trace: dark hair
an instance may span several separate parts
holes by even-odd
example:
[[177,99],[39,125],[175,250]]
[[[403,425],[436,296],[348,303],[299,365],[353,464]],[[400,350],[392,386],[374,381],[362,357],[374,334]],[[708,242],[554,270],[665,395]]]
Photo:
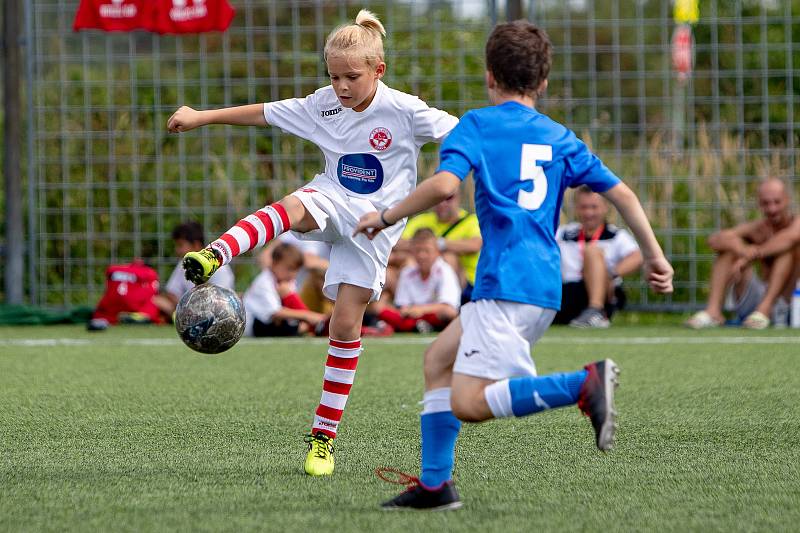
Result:
[[172,239],[177,240],[181,239],[191,243],[199,242],[201,245],[205,244],[204,230],[201,224],[195,221],[188,221],[182,223],[175,227],[172,233]]
[[304,258],[302,252],[294,245],[286,243],[280,243],[272,250],[272,258],[273,264],[286,262],[290,268],[299,269],[304,265]]
[[589,195],[594,194],[594,191],[587,185],[581,185],[576,189],[575,194],[576,195]]
[[412,237],[412,241],[417,242],[422,242],[433,239],[437,239],[435,233],[429,228],[424,227],[417,230]]
[[537,92],[549,74],[552,63],[552,45],[545,31],[531,23],[523,20],[497,24],[489,36],[486,46],[486,58],[487,68],[492,74],[500,87],[504,90],[526,95],[538,96]]

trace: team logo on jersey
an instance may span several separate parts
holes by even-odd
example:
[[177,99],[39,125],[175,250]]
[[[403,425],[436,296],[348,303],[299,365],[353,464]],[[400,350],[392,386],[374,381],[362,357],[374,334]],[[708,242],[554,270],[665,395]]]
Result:
[[378,158],[371,154],[348,154],[343,156],[339,159],[337,171],[338,177],[341,184],[350,191],[361,194],[369,194],[374,192],[381,188],[383,181],[384,175],[382,166]]
[[380,151],[384,151],[390,147],[392,140],[391,132],[387,129],[382,127],[379,127],[372,130],[369,137],[369,142],[373,148]]
[[320,111],[320,116],[323,118],[328,118],[333,117],[337,115],[342,111],[342,107],[340,106],[338,107],[333,109],[325,110]]

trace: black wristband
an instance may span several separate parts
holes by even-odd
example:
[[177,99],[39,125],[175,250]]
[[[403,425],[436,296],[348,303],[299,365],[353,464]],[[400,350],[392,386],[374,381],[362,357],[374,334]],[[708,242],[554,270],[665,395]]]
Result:
[[381,223],[383,223],[385,227],[389,227],[393,225],[393,223],[389,223],[385,218],[385,212],[389,209],[384,209],[379,212],[379,214]]

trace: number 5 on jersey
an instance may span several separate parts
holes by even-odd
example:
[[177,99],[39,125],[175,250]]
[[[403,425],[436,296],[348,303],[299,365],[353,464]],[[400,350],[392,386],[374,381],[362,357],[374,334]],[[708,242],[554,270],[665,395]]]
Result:
[[533,191],[520,190],[518,194],[517,203],[522,207],[529,210],[536,210],[541,206],[546,197],[548,185],[546,176],[542,167],[537,164],[538,161],[552,161],[552,146],[548,145],[530,144],[522,144],[522,150],[521,161],[520,180],[524,181],[529,180],[533,181]]

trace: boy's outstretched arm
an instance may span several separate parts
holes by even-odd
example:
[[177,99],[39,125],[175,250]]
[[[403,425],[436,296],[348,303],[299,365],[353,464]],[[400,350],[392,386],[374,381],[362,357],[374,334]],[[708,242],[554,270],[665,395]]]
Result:
[[654,291],[660,293],[670,293],[674,290],[672,285],[673,269],[665,257],[644,211],[637,197],[629,187],[623,183],[619,183],[602,194],[611,202],[620,213],[634,234],[641,248],[644,259],[644,264],[647,282]]
[[264,104],[251,104],[247,105],[218,109],[199,111],[187,106],[182,106],[168,119],[167,128],[170,133],[177,133],[187,131],[202,126],[212,124],[218,124],[252,126],[266,126],[267,122],[264,116]]
[[446,171],[442,171],[427,179],[414,191],[400,203],[379,213],[373,212],[362,216],[353,234],[354,238],[358,233],[364,233],[371,241],[380,231],[406,217],[425,211],[455,193],[462,181],[455,175]]

